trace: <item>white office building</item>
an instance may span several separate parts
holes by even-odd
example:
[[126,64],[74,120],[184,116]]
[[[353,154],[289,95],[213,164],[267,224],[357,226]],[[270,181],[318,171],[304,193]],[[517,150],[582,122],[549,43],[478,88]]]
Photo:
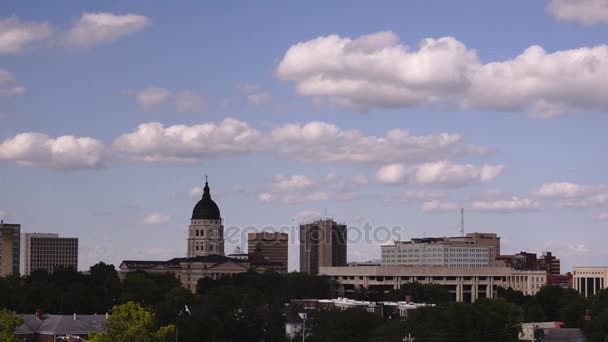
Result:
[[492,266],[491,257],[491,247],[478,244],[478,243],[469,237],[448,237],[444,238],[425,238],[413,239],[410,241],[394,241],[381,246],[381,251],[382,265],[430,266],[453,267],[459,267],[463,268],[474,267],[487,267]]
[[602,290],[608,288],[608,267],[574,267],[573,272],[573,288],[586,297],[589,297],[596,294]]

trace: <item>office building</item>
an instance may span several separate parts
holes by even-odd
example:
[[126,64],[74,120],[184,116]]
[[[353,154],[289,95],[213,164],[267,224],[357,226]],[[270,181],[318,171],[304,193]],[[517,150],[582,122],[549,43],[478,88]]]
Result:
[[467,233],[466,237],[471,239],[473,241],[478,245],[484,246],[488,247],[489,257],[489,262],[490,266],[494,266],[495,261],[498,256],[500,256],[501,251],[500,244],[500,237],[498,237],[496,233],[483,233],[475,232],[473,233]]
[[574,267],[573,274],[573,288],[584,296],[586,297],[590,297],[596,294],[600,291],[608,287],[608,267]]
[[251,253],[255,252],[261,254],[266,261],[282,263],[283,267],[283,271],[287,273],[288,261],[288,233],[270,232],[261,232],[257,233],[248,233],[248,252]]
[[341,266],[346,266],[347,247],[346,240],[347,229],[346,225],[337,223],[331,219],[324,219],[300,225],[300,272],[311,274],[318,274],[320,267]]
[[447,237],[445,238],[416,238],[409,241],[395,241],[381,246],[382,265],[436,266],[447,267],[490,267],[490,248],[478,244],[470,238],[466,237]]
[[520,291],[527,295],[534,295],[546,284],[547,276],[545,271],[523,271],[505,267],[485,267],[481,268],[463,267],[429,267],[407,266],[355,266],[351,267],[320,267],[319,274],[328,276],[339,284],[338,289],[338,294],[344,296],[351,296],[364,289],[388,292],[393,289],[398,290],[402,284],[414,282],[426,284],[437,284],[446,287],[456,301],[461,302],[473,302],[480,298],[496,298],[497,287],[510,288]]
[[211,199],[210,188],[206,180],[202,197],[194,207],[189,228],[189,235],[187,241],[187,257],[192,257],[214,255],[224,255],[224,229],[219,208],[215,202]]
[[70,268],[77,269],[78,265],[78,238],[65,237],[61,237],[57,234],[51,233],[24,233],[22,236],[22,249],[23,261],[21,273],[24,275],[29,275],[36,270],[45,270],[50,273],[59,268]]
[[13,275],[18,275],[20,271],[20,234],[21,228],[20,224],[12,224],[6,223],[2,220],[0,223],[0,276]]

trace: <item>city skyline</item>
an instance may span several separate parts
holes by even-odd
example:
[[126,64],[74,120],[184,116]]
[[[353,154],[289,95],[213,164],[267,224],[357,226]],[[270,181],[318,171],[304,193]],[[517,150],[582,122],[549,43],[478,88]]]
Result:
[[[312,3],[305,8],[278,3],[208,4],[193,2],[168,8],[152,3],[95,2],[28,5],[14,0],[0,4],[0,79],[0,217],[7,223],[21,224],[21,233],[51,232],[79,238],[79,270],[102,261],[118,266],[121,260],[161,260],[186,256],[186,239],[193,206],[201,198],[206,173],[226,227],[280,227],[327,216],[351,226],[400,226],[400,239],[428,236],[459,236],[461,207],[465,210],[465,232],[496,232],[502,239],[503,254],[550,251],[562,261],[562,273],[579,266],[604,266],[608,254],[598,242],[608,238],[608,155],[602,151],[608,144],[608,95],[608,47],[605,36],[608,19],[593,0],[581,1],[577,8],[567,7],[567,0],[494,2],[469,1],[458,6],[437,2],[389,2],[348,7],[338,4]],[[357,243],[348,245],[348,262],[381,258],[379,244]],[[298,268],[298,245],[289,244],[289,271]],[[238,246],[226,244],[226,255]]]

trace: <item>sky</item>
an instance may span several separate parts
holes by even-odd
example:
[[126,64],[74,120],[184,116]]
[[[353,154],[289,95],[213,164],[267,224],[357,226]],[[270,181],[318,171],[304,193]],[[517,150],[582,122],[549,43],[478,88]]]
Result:
[[416,237],[459,235],[463,207],[465,232],[497,232],[502,238],[502,253],[550,251],[562,260],[562,272],[571,271],[574,266],[608,265],[608,254],[602,242],[608,240],[608,115],[608,0],[413,1],[199,2],[118,1],[0,2],[0,216],[8,223],[21,223],[23,232],[53,232],[80,239],[79,270],[101,261],[118,265],[125,259],[163,260],[185,256],[188,221],[208,174],[212,197],[219,206],[229,238],[225,251],[246,245],[241,233],[251,230],[283,230],[292,234],[288,269],[298,269],[297,224],[325,216],[349,224],[349,261],[378,260],[383,241]]

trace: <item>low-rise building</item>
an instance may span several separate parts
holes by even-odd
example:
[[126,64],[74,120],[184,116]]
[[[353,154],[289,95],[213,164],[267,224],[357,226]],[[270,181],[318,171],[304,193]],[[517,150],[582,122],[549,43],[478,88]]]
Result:
[[561,270],[561,261],[550,252],[544,252],[539,258],[536,253],[523,252],[523,251],[513,255],[501,255],[496,258],[496,266],[503,267],[511,267],[520,270],[546,270],[548,274],[559,275]]
[[394,289],[399,289],[402,284],[417,282],[425,284],[436,284],[445,286],[452,295],[454,300],[461,302],[473,302],[480,298],[495,298],[498,287],[509,288],[520,291],[528,295],[534,295],[547,283],[547,271],[523,271],[505,267],[492,267],[476,268],[464,267],[460,268],[452,267],[426,267],[404,266],[355,266],[353,267],[320,267],[320,274],[328,276],[339,284],[338,294],[348,296],[354,294],[364,288],[388,292]]
[[61,315],[43,314],[40,310],[35,314],[29,314],[23,315],[24,323],[15,329],[14,335],[20,340],[35,342],[75,341],[87,340],[91,332],[101,333],[105,332],[104,326],[108,317],[106,314],[102,315]]
[[51,273],[58,268],[70,268],[77,269],[78,265],[78,238],[68,237],[61,237],[57,234],[53,233],[24,233],[21,237],[22,268],[21,273],[24,275],[29,275],[36,270],[44,270]]
[[574,267],[573,274],[573,288],[586,297],[589,297],[608,287],[608,267]]
[[124,278],[127,273],[135,271],[142,271],[159,274],[170,273],[174,275],[181,283],[186,288],[194,292],[199,279],[206,277],[217,280],[223,277],[238,273],[246,272],[251,269],[260,272],[264,272],[270,270],[276,271],[281,269],[282,264],[264,261],[248,260],[241,260],[220,255],[208,255],[188,258],[176,258],[166,261],[155,261],[125,260],[119,265],[120,272],[120,276]]

